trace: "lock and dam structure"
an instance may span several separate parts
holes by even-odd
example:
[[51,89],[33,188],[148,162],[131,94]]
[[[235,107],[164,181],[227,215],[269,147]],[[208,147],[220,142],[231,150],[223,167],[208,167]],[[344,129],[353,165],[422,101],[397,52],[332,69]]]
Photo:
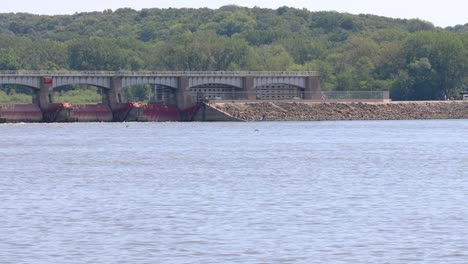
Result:
[[[212,100],[246,101],[269,100],[314,100],[321,99],[320,78],[320,72],[184,72],[158,71],[146,72],[80,71],[1,71],[0,76],[0,86],[13,85],[31,88],[32,92],[32,104],[0,104],[0,122],[61,122],[160,121],[177,121],[196,120],[197,115],[204,102]],[[97,104],[81,105],[75,105],[64,102],[59,103],[55,101],[54,90],[63,87],[72,85],[85,85],[94,86],[102,90],[102,102]],[[137,85],[152,85],[154,92],[154,98],[147,104],[131,101],[125,97],[125,89]]]

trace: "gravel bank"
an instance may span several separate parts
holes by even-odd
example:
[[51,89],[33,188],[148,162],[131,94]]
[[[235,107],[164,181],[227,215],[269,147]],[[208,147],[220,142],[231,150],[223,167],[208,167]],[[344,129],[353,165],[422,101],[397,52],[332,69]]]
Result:
[[229,102],[210,102],[209,105],[234,117],[247,121],[309,121],[332,120],[400,120],[423,119],[468,119],[468,102],[462,101],[431,101],[429,102],[402,102],[380,103],[323,103],[301,102]]

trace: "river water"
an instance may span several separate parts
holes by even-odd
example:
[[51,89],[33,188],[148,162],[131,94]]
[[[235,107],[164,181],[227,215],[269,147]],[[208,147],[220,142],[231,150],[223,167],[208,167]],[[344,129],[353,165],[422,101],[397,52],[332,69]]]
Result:
[[468,120],[436,120],[428,121],[278,122],[244,123],[154,123],[12,124],[0,125],[0,263],[274,263],[468,263]]

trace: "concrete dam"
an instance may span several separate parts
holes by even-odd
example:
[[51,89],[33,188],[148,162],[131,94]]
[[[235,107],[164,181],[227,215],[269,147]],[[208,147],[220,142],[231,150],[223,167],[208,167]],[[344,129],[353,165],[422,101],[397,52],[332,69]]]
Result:
[[[154,72],[74,71],[0,71],[0,86],[11,85],[27,87],[33,91],[32,104],[0,104],[0,122],[98,122],[149,121],[190,121],[198,117],[197,113],[207,101],[214,100],[239,101],[280,100],[312,100],[320,98],[320,72],[173,72]],[[55,101],[54,90],[69,85],[88,85],[97,87],[102,89],[102,102],[96,104],[76,105],[65,102],[59,103]],[[143,104],[138,102],[128,100],[125,96],[125,89],[137,85],[153,85],[155,94],[154,103]]]

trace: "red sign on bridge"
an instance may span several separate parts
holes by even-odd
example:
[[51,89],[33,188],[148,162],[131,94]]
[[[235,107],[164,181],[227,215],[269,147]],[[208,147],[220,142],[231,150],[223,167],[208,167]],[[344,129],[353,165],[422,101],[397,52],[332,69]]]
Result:
[[52,84],[53,83],[53,79],[50,77],[43,77],[43,84]]

